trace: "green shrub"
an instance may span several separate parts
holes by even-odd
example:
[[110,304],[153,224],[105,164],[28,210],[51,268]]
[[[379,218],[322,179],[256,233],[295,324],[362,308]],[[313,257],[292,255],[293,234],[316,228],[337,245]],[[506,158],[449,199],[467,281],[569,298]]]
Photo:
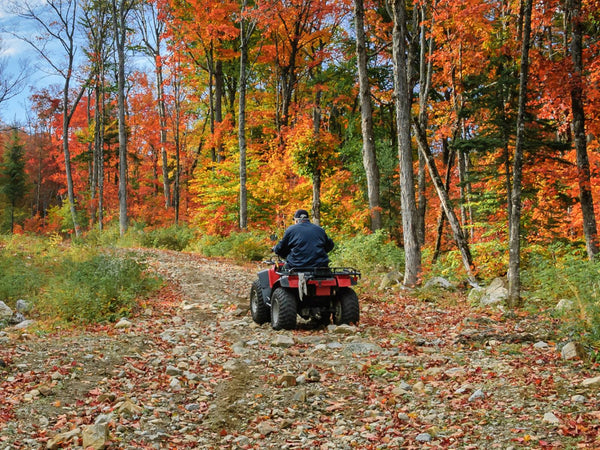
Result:
[[432,261],[433,254],[432,250],[425,248],[422,253],[422,258],[423,266],[428,268],[427,278],[432,278],[436,276],[444,277],[445,278],[452,282],[458,282],[465,278],[465,273],[461,257],[460,251],[456,250],[451,250],[440,254],[435,262]]
[[393,270],[403,271],[404,261],[404,253],[394,242],[390,240],[386,232],[379,230],[377,232],[365,235],[358,235],[354,237],[343,239],[337,238],[335,243],[336,245],[330,256],[331,264],[337,266],[351,266],[355,267],[365,274],[373,273],[386,272]]
[[33,264],[31,259],[27,254],[19,252],[9,252],[5,250],[0,250],[0,300],[6,302],[10,306],[20,298],[29,298],[38,294],[44,284],[45,275],[41,269]]
[[56,319],[84,323],[112,321],[131,314],[136,305],[136,300],[143,297],[160,286],[160,280],[147,273],[145,264],[137,262],[132,258],[98,254],[97,249],[83,241],[78,245],[65,245],[59,233],[48,237],[30,236],[25,235],[0,238],[0,300],[7,301],[10,307],[19,297],[29,301],[34,307],[34,312],[40,319]]
[[[62,206],[53,206],[48,209],[48,215],[47,222],[53,224],[57,225],[59,233],[68,234],[73,232],[73,219],[72,217],[69,203],[65,202]],[[76,215],[79,226],[81,226],[88,223],[89,219],[87,215],[87,211],[83,208],[76,208]]]
[[527,266],[522,272],[522,282],[526,289],[528,298],[540,299],[545,307],[553,307],[562,299],[570,300],[573,305],[573,309],[562,312],[556,311],[554,314],[562,319],[563,332],[570,335],[582,335],[590,343],[596,346],[600,345],[600,261],[590,261],[586,259],[585,250],[580,247],[560,244],[555,244],[529,251],[526,256]]
[[[478,278],[482,280],[490,280],[502,275],[506,272],[508,265],[508,253],[506,245],[496,240],[477,243],[470,243],[469,246],[475,265]],[[461,253],[458,249],[454,242],[450,242],[446,245],[450,248],[440,253],[436,261],[432,261],[433,257],[433,248],[424,247],[422,254],[423,267],[427,272],[427,278],[438,276],[444,277],[450,281],[457,283],[463,282],[467,277]]]
[[99,230],[96,223],[94,228],[90,230],[81,238],[73,238],[72,242],[77,245],[81,244],[84,245],[89,245],[93,247],[111,247],[118,246],[120,241],[120,235],[118,223],[104,224],[103,230]]
[[146,247],[170,249],[171,250],[181,251],[187,247],[194,238],[194,232],[188,227],[174,225],[167,228],[158,228],[143,232],[140,236],[141,245]]
[[237,232],[225,237],[213,236],[204,235],[197,243],[195,249],[204,255],[210,257],[225,257],[233,259],[237,261],[256,261],[265,258],[269,253],[273,243],[269,241],[265,235],[257,232]]
[[114,321],[131,314],[136,305],[136,299],[147,294],[159,286],[159,281],[145,273],[146,265],[129,258],[123,258],[100,254],[95,254],[91,258],[81,261],[71,258],[65,259],[60,267],[62,277],[52,281],[40,299],[39,308],[49,315],[53,315],[68,321],[87,323]]

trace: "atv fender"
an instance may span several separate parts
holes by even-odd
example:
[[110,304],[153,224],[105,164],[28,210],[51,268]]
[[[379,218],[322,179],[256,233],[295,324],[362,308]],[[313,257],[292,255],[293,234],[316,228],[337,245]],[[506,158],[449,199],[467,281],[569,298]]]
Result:
[[277,280],[273,279],[273,272],[268,269],[258,272],[258,277],[260,284],[263,296],[264,301],[269,307],[271,304],[271,295],[275,286],[274,285]]

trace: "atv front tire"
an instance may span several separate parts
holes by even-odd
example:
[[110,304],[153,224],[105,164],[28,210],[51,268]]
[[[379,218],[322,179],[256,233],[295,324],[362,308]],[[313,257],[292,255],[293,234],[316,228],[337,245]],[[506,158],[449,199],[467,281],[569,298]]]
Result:
[[272,328],[276,330],[285,329],[290,330],[296,328],[297,320],[297,304],[295,294],[288,290],[283,288],[276,288],[272,294],[271,307],[271,320]]
[[265,304],[262,292],[262,289],[259,280],[255,280],[252,285],[250,293],[250,308],[253,321],[260,325],[261,325],[269,321],[271,317],[270,308]]
[[354,290],[347,287],[338,290],[334,303],[333,323],[336,325],[347,324],[358,324],[359,320],[359,303],[358,298]]

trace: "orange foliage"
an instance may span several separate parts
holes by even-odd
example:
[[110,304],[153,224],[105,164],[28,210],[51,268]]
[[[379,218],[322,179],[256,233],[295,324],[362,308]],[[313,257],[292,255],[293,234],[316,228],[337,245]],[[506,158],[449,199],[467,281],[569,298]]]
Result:
[[[256,21],[257,33],[251,37],[246,117],[248,214],[249,227],[276,231],[290,223],[289,216],[298,207],[311,208],[313,174],[321,171],[322,223],[338,233],[361,233],[369,221],[359,145],[354,145],[361,126],[356,79],[351,62],[355,56],[350,1],[260,0],[247,9],[245,18]],[[441,141],[467,149],[472,213],[471,242],[507,241],[507,166],[510,170],[515,143],[514,123],[520,50],[518,1],[439,0],[434,5],[420,0],[407,3],[410,10],[426,5],[426,15],[420,23],[434,46],[427,61],[432,63],[431,94],[425,106],[428,117],[427,135],[440,173],[445,171]],[[166,25],[167,52],[158,62],[164,70],[168,121],[167,170],[172,190],[175,178],[175,134],[180,138],[180,218],[191,222],[206,233],[225,235],[239,227],[239,179],[238,116],[240,4],[234,1],[156,0],[155,4]],[[564,1],[546,0],[535,5],[532,22],[534,40],[531,52],[527,134],[529,141],[523,173],[523,234],[528,241],[545,242],[556,238],[581,239],[582,222],[576,164],[571,132],[571,58],[562,23]],[[130,218],[155,227],[174,221],[174,209],[165,207],[159,119],[153,77],[134,72],[129,79],[127,124],[129,169],[128,177]],[[396,143],[393,103],[391,20],[379,2],[366,3],[366,21],[376,140],[387,198],[382,212],[394,237],[401,234],[398,170],[394,147]],[[64,203],[66,190],[60,93],[53,88],[36,92],[32,98],[40,132],[28,137],[26,170],[41,196],[22,228],[26,231],[58,230],[59,224],[46,220],[47,209]],[[590,184],[596,202],[600,197],[600,40],[596,29],[585,27],[583,93],[592,179]],[[94,100],[84,97],[73,117],[69,139],[77,206],[92,215],[100,202],[90,185]],[[108,130],[114,135],[104,146],[104,205],[106,222],[118,217],[118,145],[114,136],[115,97],[106,92]],[[431,182],[426,188],[426,246],[434,242],[441,207]],[[457,210],[461,194],[456,161],[450,175],[450,196]],[[597,1],[583,0],[583,18],[591,23],[599,20]],[[216,65],[222,66],[222,98],[216,99]],[[313,111],[318,105],[321,119],[320,128],[314,131]],[[413,75],[415,98],[422,86],[415,71]],[[222,119],[216,120],[216,100],[221,100]],[[444,245],[451,241],[450,233],[444,230]],[[419,38],[420,29],[411,31],[411,37]],[[415,100],[413,114],[421,112]]]

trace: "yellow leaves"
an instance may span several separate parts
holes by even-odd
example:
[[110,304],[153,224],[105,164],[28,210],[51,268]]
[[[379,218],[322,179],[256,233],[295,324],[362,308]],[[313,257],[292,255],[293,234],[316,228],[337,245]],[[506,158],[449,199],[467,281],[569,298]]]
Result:
[[303,116],[295,126],[288,131],[285,138],[287,147],[291,153],[295,168],[300,175],[311,176],[317,171],[327,171],[336,155],[337,139],[334,135],[322,129],[316,134],[311,117]]

